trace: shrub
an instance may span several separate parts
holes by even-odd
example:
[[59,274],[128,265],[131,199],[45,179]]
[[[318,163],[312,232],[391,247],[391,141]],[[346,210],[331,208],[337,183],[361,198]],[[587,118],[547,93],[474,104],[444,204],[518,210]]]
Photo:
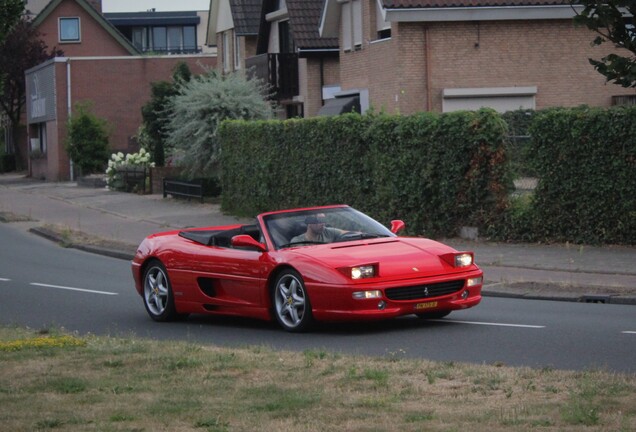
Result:
[[245,119],[249,120],[270,118],[272,114],[271,105],[264,99],[266,90],[265,86],[258,80],[246,80],[239,72],[223,75],[212,70],[181,84],[179,93],[170,99],[169,108],[172,114],[166,127],[167,133],[166,144],[174,147],[177,154],[178,165],[182,166],[189,177],[210,177],[210,173],[216,170],[219,153],[218,126],[224,119]]
[[536,158],[539,178],[532,210],[533,227],[538,240],[565,241],[580,243],[619,243],[636,244],[636,107],[619,107],[608,109],[582,107],[574,109],[553,109],[542,111],[531,127],[533,151]]
[[237,214],[252,215],[261,211],[290,207],[340,203],[346,203],[369,213],[385,222],[394,218],[404,219],[411,234],[455,235],[462,225],[483,226],[499,219],[506,206],[510,183],[505,156],[506,125],[493,110],[438,115],[432,113],[409,116],[367,115],[350,114],[301,120],[245,122],[223,122],[219,132],[223,148],[222,155],[223,209]]
[[180,86],[184,83],[190,81],[192,74],[187,64],[183,62],[179,62],[174,68],[172,78],[172,82],[164,81],[155,82],[151,83],[151,95],[150,99],[142,108],[143,125],[138,136],[140,138],[146,141],[144,145],[151,155],[152,161],[158,166],[165,166],[165,155],[171,153],[173,148],[166,145],[167,132],[166,127],[172,114],[169,107],[170,99],[179,93]]
[[125,155],[121,152],[112,154],[108,162],[108,166],[106,170],[107,178],[107,186],[112,189],[117,190],[126,190],[128,185],[126,185],[124,175],[126,170],[146,170],[151,167],[155,166],[154,162],[150,162],[151,156],[143,147],[138,153],[127,154]]
[[85,175],[103,171],[108,159],[108,129],[106,121],[95,116],[90,110],[90,105],[85,103],[79,103],[75,105],[75,110],[74,114],[67,123],[67,139],[65,143],[65,147],[68,154],[71,159],[78,168],[81,175]]

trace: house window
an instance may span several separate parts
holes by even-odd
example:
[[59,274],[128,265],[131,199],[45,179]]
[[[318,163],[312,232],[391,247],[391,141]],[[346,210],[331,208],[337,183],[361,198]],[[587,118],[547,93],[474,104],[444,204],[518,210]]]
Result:
[[167,46],[169,51],[180,51],[182,47],[182,31],[181,27],[168,27],[167,32]]
[[59,42],[80,42],[80,21],[79,17],[68,17],[66,18],[59,18]]
[[46,127],[46,123],[43,122],[30,125],[32,137],[30,139],[31,149],[30,156],[38,156],[46,154],[47,150],[47,142]]
[[237,70],[241,69],[241,57],[242,59],[241,50],[241,45],[240,41],[239,36],[235,36],[234,41],[234,66],[235,70]]
[[132,41],[134,46],[140,50],[144,51],[147,50],[149,44],[148,43],[147,32],[145,27],[135,27],[132,31]]
[[198,50],[196,37],[195,26],[186,26],[182,28],[183,34],[183,50],[190,52],[197,52]]
[[295,43],[293,39],[289,23],[289,19],[278,23],[279,40],[279,53],[294,53],[296,50]]
[[377,39],[386,39],[391,38],[391,23],[385,20],[385,18],[383,14],[383,10],[380,6],[378,2],[376,2],[376,23]]
[[172,53],[197,52],[196,35],[195,26],[172,26],[168,27],[160,26],[154,27],[132,27],[131,40],[134,46],[143,51],[167,52]]
[[160,52],[166,51],[167,47],[167,31],[166,27],[152,27],[152,50]]
[[362,45],[362,2],[359,0],[351,0],[342,4],[341,20],[343,40],[343,47],[345,51],[349,51],[361,49]]
[[517,87],[463,88],[444,88],[442,94],[442,109],[443,113],[464,110],[477,110],[483,107],[487,107],[492,108],[501,113],[508,111],[523,109],[536,109],[536,95],[538,90],[537,86],[529,86],[527,87]]

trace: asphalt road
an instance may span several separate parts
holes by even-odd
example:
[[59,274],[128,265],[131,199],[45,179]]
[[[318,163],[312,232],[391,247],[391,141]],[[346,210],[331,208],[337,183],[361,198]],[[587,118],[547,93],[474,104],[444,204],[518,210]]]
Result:
[[482,304],[470,310],[455,312],[444,320],[424,321],[411,317],[382,322],[358,324],[323,324],[308,334],[287,334],[272,323],[237,318],[194,316],[183,322],[159,324],[151,321],[134,289],[129,262],[61,247],[8,225],[0,225],[0,324],[17,324],[37,329],[55,326],[85,334],[136,336],[168,340],[182,340],[227,346],[264,345],[279,349],[299,351],[313,349],[374,356],[425,358],[433,360],[581,370],[599,368],[623,372],[636,373],[636,310],[631,306],[492,298],[485,298]]

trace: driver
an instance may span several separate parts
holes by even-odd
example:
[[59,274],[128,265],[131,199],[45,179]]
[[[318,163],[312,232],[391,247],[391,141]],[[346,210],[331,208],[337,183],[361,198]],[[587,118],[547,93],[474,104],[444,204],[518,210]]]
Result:
[[291,239],[291,243],[306,242],[329,243],[334,241],[344,233],[347,232],[342,230],[325,226],[325,214],[318,214],[314,216],[309,216],[304,220],[307,225],[307,229],[306,232]]

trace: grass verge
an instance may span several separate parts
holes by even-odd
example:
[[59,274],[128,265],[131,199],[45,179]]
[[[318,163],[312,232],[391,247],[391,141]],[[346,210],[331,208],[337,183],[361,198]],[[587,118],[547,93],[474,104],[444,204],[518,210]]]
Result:
[[378,358],[337,355],[324,350],[312,350],[301,353],[277,351],[261,346],[232,349],[181,342],[160,342],[135,338],[79,337],[56,330],[35,331],[16,327],[0,327],[0,423],[5,431],[254,431],[258,430],[347,431],[508,431],[527,430],[556,431],[636,431],[636,376],[597,371],[582,372],[472,365],[407,359],[394,355]]

